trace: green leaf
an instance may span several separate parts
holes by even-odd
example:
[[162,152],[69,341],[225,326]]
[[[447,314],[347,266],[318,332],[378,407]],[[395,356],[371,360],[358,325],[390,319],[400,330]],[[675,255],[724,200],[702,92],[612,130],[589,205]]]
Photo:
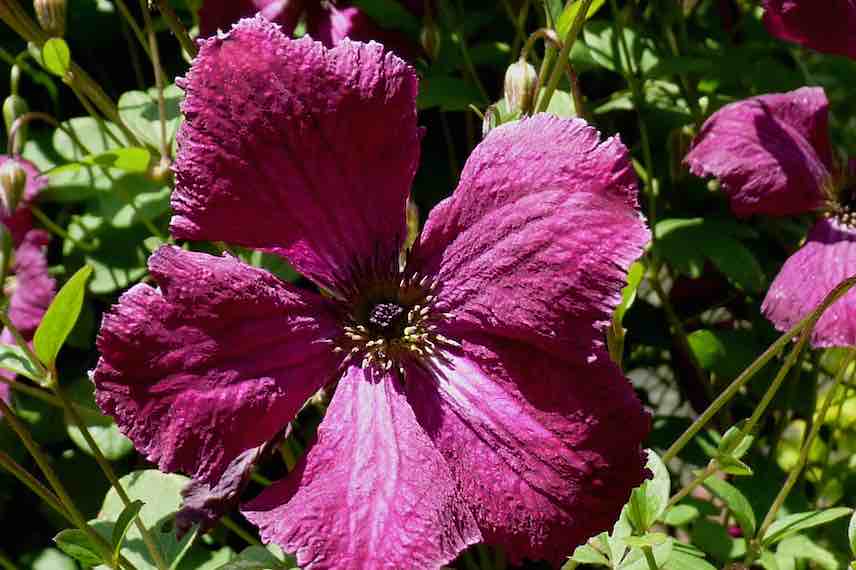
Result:
[[93,541],[87,533],[79,529],[65,529],[57,534],[53,540],[62,551],[79,561],[88,566],[92,566],[102,563],[103,559]]
[[393,29],[402,31],[415,38],[418,38],[421,28],[421,23],[417,17],[398,2],[394,0],[355,0],[353,3],[374,22],[386,29]]
[[675,541],[672,553],[668,560],[668,570],[717,570],[715,567],[704,559],[704,554],[700,551],[691,546]]
[[71,60],[69,47],[63,39],[59,38],[51,38],[45,42],[42,48],[42,62],[45,68],[50,72],[60,77],[64,77],[69,69]]
[[[638,541],[642,543],[640,546],[650,546],[649,542],[657,542],[652,547],[654,558],[658,569],[669,569],[668,561],[672,554],[675,540],[660,533],[654,533],[646,537],[633,537],[626,539],[629,543]],[[616,570],[651,570],[648,563],[641,548],[634,545],[634,549],[616,566]]]
[[150,163],[151,155],[147,149],[139,147],[128,147],[107,151],[102,153],[84,156],[77,161],[55,167],[46,173],[48,177],[75,171],[88,166],[95,166],[105,168],[114,168],[128,172],[143,173],[147,172]]
[[829,523],[852,513],[853,509],[845,507],[838,507],[824,510],[818,510],[792,514],[781,518],[774,522],[767,530],[761,540],[763,546],[769,546],[797,533],[810,528]]
[[744,434],[743,431],[748,420],[742,420],[735,425],[729,428],[720,440],[718,451],[718,457],[729,457],[738,459],[744,456],[751,446],[754,439],[753,435]]
[[777,560],[787,559],[791,559],[794,563],[798,560],[808,560],[812,562],[812,568],[816,568],[824,570],[838,570],[840,567],[835,555],[829,550],[819,545],[809,538],[808,536],[797,534],[782,540],[777,549],[776,554]]
[[694,278],[700,277],[704,269],[705,260],[710,260],[717,269],[738,286],[748,291],[759,292],[763,290],[765,282],[764,273],[756,257],[738,238],[750,235],[736,221],[698,218],[688,219],[673,218],[660,221],[655,228],[657,253],[666,260],[679,272]]
[[0,346],[0,368],[11,371],[17,375],[20,375],[40,383],[43,379],[40,372],[36,368],[22,348],[16,345],[6,345],[4,344]]
[[[97,406],[94,399],[92,382],[87,378],[80,378],[69,386],[68,393],[70,398],[84,410],[81,417],[91,436],[102,453],[108,460],[115,461],[129,454],[133,449],[133,444],[125,435],[121,433],[112,417],[103,415]],[[66,415],[66,429],[70,438],[79,448],[90,456],[94,455],[82,433],[81,428],[72,421],[70,417]]]
[[478,88],[468,81],[459,78],[446,75],[432,75],[424,78],[420,83],[417,104],[420,110],[438,107],[443,111],[460,111],[467,110],[469,105],[478,103],[482,101]]
[[111,542],[114,548],[114,556],[118,559],[119,553],[131,524],[137,516],[144,505],[143,501],[138,499],[130,503],[120,514],[113,528],[111,538]]
[[[177,537],[174,522],[175,514],[182,503],[181,491],[190,480],[186,477],[174,474],[165,474],[152,469],[133,472],[120,478],[120,482],[127,493],[131,501],[141,500],[144,504],[138,514],[140,520],[151,533],[166,563],[174,569],[188,550],[197,532],[188,532],[180,541]],[[120,552],[140,570],[153,570],[155,567],[135,525],[130,525],[126,537]],[[99,521],[116,524],[125,509],[124,504],[112,487],[106,495],[98,517]]]
[[644,533],[661,517],[668,503],[670,490],[670,480],[668,472],[658,455],[651,450],[647,450],[648,458],[646,466],[653,474],[652,478],[644,482],[632,492],[627,508],[627,517],[633,527],[637,532]]
[[78,570],[78,566],[72,559],[55,548],[45,548],[38,553],[26,567],[32,570]]
[[55,361],[60,349],[73,328],[80,314],[84,299],[86,283],[92,273],[92,267],[85,266],[76,272],[62,288],[51,303],[35,333],[33,343],[35,353],[44,365],[50,369],[54,367]]
[[760,556],[759,561],[765,570],[780,570],[776,557],[773,553],[768,550],[763,550]]
[[287,564],[275,556],[266,548],[259,546],[250,546],[241,552],[238,556],[220,567],[216,570],[271,570],[290,569],[296,567],[290,564]]
[[588,544],[584,544],[576,548],[571,558],[572,561],[582,564],[587,564],[609,566],[609,560],[601,553],[593,547]]
[[727,507],[732,513],[743,532],[743,536],[750,537],[755,536],[756,526],[756,519],[750,503],[743,493],[727,482],[716,477],[710,477],[703,482],[704,486],[725,503]]
[[[121,94],[118,103],[118,112],[125,124],[145,142],[154,147],[158,147],[161,139],[160,120],[158,105],[158,92],[156,88],[152,88],[147,91],[131,91]],[[183,98],[183,91],[172,83],[164,88],[166,138],[170,146],[174,140],[175,135],[182,118],[180,110],[180,104]]]
[[641,536],[632,536],[625,539],[625,543],[629,546],[634,548],[653,547],[665,543],[669,537],[662,533],[655,532],[651,533],[647,533]]
[[848,530],[848,536],[851,552],[855,558],[856,556],[856,514],[854,514],[849,523]]
[[686,504],[679,504],[672,507],[665,512],[662,519],[665,524],[671,526],[684,526],[688,524],[699,517],[701,513],[696,507]]
[[[555,27],[558,35],[563,41],[576,18],[581,6],[581,0],[576,0],[567,5],[559,17]],[[594,0],[590,6],[586,15],[586,20],[590,19],[605,3],[605,0]]]

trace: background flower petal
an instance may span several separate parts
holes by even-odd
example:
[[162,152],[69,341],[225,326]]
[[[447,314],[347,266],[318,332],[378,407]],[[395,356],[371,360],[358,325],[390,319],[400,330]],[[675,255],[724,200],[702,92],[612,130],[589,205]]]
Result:
[[285,34],[291,35],[304,9],[305,0],[204,0],[198,13],[199,19],[199,35],[204,38],[213,35],[219,30],[228,31],[239,19],[252,16],[258,12],[271,21],[281,25]]
[[[832,289],[846,279],[856,274],[856,230],[839,224],[830,218],[819,220],[812,229],[805,244],[787,260],[767,292],[762,308],[765,315],[782,331],[788,330],[815,309]],[[816,347],[845,346],[856,347],[856,290],[852,290],[827,310],[817,323],[812,336],[812,345]]]
[[241,511],[249,520],[260,527],[263,540],[276,543],[296,555],[301,567],[347,569],[382,568],[435,569],[455,558],[460,551],[481,539],[473,518],[453,481],[446,463],[417,422],[397,380],[390,375],[376,376],[352,366],[340,382],[319,432],[318,440],[306,457],[288,478],[271,486]]
[[242,452],[262,444],[284,427],[312,393],[334,377],[336,361],[329,345],[321,342],[336,332],[320,297],[284,284],[268,272],[245,265],[231,256],[217,257],[165,245],[150,258],[149,268],[160,289],[141,284],[130,289],[104,319],[97,344],[102,356],[93,375],[97,401],[106,414],[113,415],[122,430],[148,458],[165,471],[183,470],[203,482],[215,484],[231,461]]
[[650,235],[635,206],[635,183],[624,146],[616,138],[600,143],[597,132],[580,120],[570,121],[541,116],[516,125],[495,129],[471,155],[456,193],[432,211],[413,255],[418,271],[440,278],[439,308],[453,314],[452,337],[467,330],[485,330],[503,336],[524,340],[578,361],[589,357],[603,341],[603,330],[620,298],[629,264],[639,256]]
[[172,232],[179,238],[224,241],[283,254],[300,271],[328,289],[345,280],[355,261],[365,264],[379,256],[388,264],[396,259],[405,235],[405,204],[418,161],[420,133],[416,125],[417,78],[412,68],[377,44],[344,42],[330,51],[311,39],[289,40],[274,25],[258,17],[239,22],[227,37],[207,39],[182,85],[187,94],[181,110],[187,115],[179,133],[180,149],[175,168],[177,185],[172,197]]
[[787,93],[758,96],[727,105],[712,115],[704,124],[684,162],[696,176],[716,176],[729,197],[732,210],[738,215],[764,214],[782,216],[806,213],[822,207],[828,198],[833,174],[832,152],[828,136],[828,103],[822,88],[805,87]]
[[30,230],[15,251],[15,258],[12,270],[15,277],[15,285],[9,301],[8,316],[13,325],[21,332],[25,339],[30,340],[41,321],[56,292],[56,282],[49,274],[45,250],[50,240],[49,234],[43,230]]
[[856,59],[856,3],[852,0],[827,0],[821,3],[814,0],[764,0],[764,22],[770,34],[784,40],[794,42],[821,52],[844,55]]
[[32,228],[32,216],[29,206],[37,196],[48,184],[48,180],[40,175],[38,168],[28,160],[18,157],[13,158],[7,155],[0,155],[0,167],[8,160],[15,160],[21,165],[27,175],[27,181],[23,196],[14,212],[8,212],[4,206],[0,205],[0,221],[10,233],[14,244],[18,244]]
[[432,373],[410,367],[406,384],[407,394],[419,421],[443,453],[488,543],[501,545],[512,561],[542,558],[557,564],[577,545],[613,525],[632,488],[643,480],[645,460],[639,446],[649,432],[649,420],[629,383],[603,352],[592,362],[567,363],[522,343],[475,335],[464,342],[463,352],[435,360]]

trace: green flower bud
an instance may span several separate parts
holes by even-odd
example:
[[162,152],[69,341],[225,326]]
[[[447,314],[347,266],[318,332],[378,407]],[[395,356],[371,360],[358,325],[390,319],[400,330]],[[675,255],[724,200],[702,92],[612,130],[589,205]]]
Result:
[[508,67],[505,75],[504,88],[504,95],[510,112],[520,112],[525,115],[531,112],[535,100],[538,78],[535,68],[525,60],[521,59]]
[[[12,127],[16,119],[29,112],[29,107],[25,100],[17,94],[11,94],[3,102],[2,110],[7,136],[12,132]],[[27,134],[27,126],[25,122],[17,131],[14,146],[12,150],[12,154],[19,154],[26,140]]]
[[0,190],[1,188],[0,197],[7,212],[11,213],[16,210],[24,194],[27,181],[27,175],[22,166],[15,159],[9,159],[0,168]]
[[441,39],[441,35],[439,30],[433,20],[427,20],[420,31],[420,43],[422,48],[429,59],[433,61],[437,59],[440,53]]
[[66,25],[66,0],[34,0],[34,6],[37,18],[42,29],[53,37],[63,37]]

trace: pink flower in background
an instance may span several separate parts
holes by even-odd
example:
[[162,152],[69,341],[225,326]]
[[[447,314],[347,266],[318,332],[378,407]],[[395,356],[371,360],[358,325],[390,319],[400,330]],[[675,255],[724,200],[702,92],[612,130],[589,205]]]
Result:
[[[304,18],[306,34],[332,48],[346,38],[367,42],[371,40],[379,41],[403,57],[413,58],[418,55],[419,50],[416,44],[397,31],[383,29],[376,24],[360,9],[345,2],[313,0],[205,0],[199,12],[201,38],[211,36],[219,29],[227,30],[241,18],[251,16],[259,12],[267,19],[281,25],[285,34],[291,36],[300,20]],[[420,0],[408,0],[400,3],[413,14],[421,15],[424,3]]]
[[[828,133],[828,102],[822,89],[805,87],[788,93],[764,95],[733,103],[714,113],[704,125],[685,160],[695,175],[717,175],[736,215],[764,214],[781,216],[815,213],[821,216],[809,233],[806,244],[786,261],[767,293],[761,309],[780,331],[788,330],[815,309],[828,293],[843,280],[856,273],[856,162],[851,161],[848,174],[834,160]],[[856,291],[851,291],[826,311],[815,327],[811,344],[817,347],[856,346]]]
[[[13,212],[9,211],[4,204],[0,204],[0,231],[8,232],[12,242],[12,260],[9,270],[10,275],[5,283],[0,284],[4,289],[4,296],[9,299],[7,315],[10,321],[19,331],[25,340],[30,341],[55,294],[55,281],[49,275],[45,250],[50,238],[45,231],[32,229],[32,216],[29,207],[38,194],[47,184],[47,180],[40,176],[35,165],[19,157],[0,155],[0,168],[9,161],[16,161],[26,173],[26,185],[20,200]],[[0,344],[15,345],[16,341],[10,330],[4,328],[0,334]],[[10,393],[8,384],[0,381],[0,397],[8,403]],[[14,379],[15,373],[0,368],[0,375],[10,380]]]
[[784,40],[790,41],[821,52],[844,55],[856,59],[856,0],[764,0],[764,23],[770,34]]
[[378,45],[344,41],[332,50],[310,39],[290,40],[262,17],[240,21],[228,35],[206,40],[182,85],[185,93],[171,228],[177,239],[222,241],[281,255],[326,294],[295,287],[230,255],[214,256],[165,245],[151,257],[148,268],[158,288],[140,284],[127,291],[104,320],[98,342],[102,357],[94,373],[98,403],[148,457],[166,471],[182,470],[215,489],[222,476],[239,478],[246,454],[279,435],[309,397],[325,386],[336,387],[315,443],[291,473],[242,507],[243,515],[260,527],[262,538],[296,554],[300,565],[316,568],[438,568],[478,541],[501,545],[513,561],[529,558],[560,562],[578,544],[613,524],[630,492],[646,476],[640,447],[650,423],[631,387],[608,356],[602,341],[630,265],[650,236],[638,212],[635,180],[626,148],[615,137],[604,141],[585,122],[542,115],[494,129],[471,154],[455,193],[432,211],[403,268],[398,261],[406,233],[405,210],[418,161],[421,133],[416,120],[417,79],[414,70]]

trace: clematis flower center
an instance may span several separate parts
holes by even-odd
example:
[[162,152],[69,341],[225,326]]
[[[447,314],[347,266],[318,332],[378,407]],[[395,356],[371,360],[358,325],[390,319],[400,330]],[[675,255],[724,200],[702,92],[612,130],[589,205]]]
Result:
[[336,352],[347,352],[343,365],[354,359],[362,358],[362,367],[376,366],[384,370],[390,370],[393,365],[400,366],[405,359],[419,359],[436,354],[439,348],[461,347],[459,343],[438,333],[438,324],[452,316],[437,310],[436,303],[437,282],[418,275],[411,276],[380,280],[361,288],[346,304],[346,314],[344,318],[343,335],[336,343]]
[[844,186],[838,198],[826,214],[840,224],[849,228],[856,229],[856,182]]

